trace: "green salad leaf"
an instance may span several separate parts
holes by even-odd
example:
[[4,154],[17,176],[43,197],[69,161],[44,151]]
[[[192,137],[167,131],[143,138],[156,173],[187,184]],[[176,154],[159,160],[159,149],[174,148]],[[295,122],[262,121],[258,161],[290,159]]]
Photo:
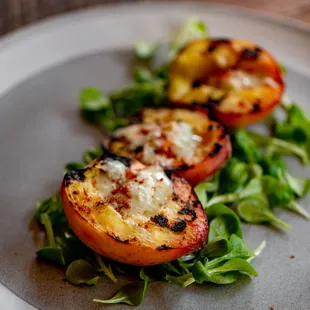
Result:
[[283,175],[286,170],[284,158],[278,155],[273,155],[271,156],[264,156],[260,159],[259,164],[262,168],[264,176],[265,175],[269,175],[276,178],[279,178],[279,173]]
[[66,262],[62,252],[61,249],[55,246],[45,246],[36,252],[37,257],[39,257],[56,263],[60,265],[66,265]]
[[84,165],[82,163],[76,162],[70,162],[66,164],[64,168],[66,173],[67,172],[74,170],[78,170],[84,168]]
[[292,201],[288,204],[287,208],[292,211],[304,217],[305,219],[310,220],[310,213],[305,210],[304,208],[294,201]]
[[279,65],[282,73],[285,74],[287,73],[287,69],[285,65],[281,63]]
[[199,184],[194,188],[194,190],[202,205],[205,208],[207,204],[208,198],[208,194],[212,194],[218,192],[219,190],[219,178],[220,174],[218,173],[215,174],[215,175],[206,181]]
[[101,256],[97,254],[95,254],[96,259],[99,266],[99,270],[98,271],[102,272],[110,279],[115,283],[118,281],[114,274],[112,269],[110,265],[106,265],[103,260]]
[[122,89],[119,91],[114,92],[110,95],[110,99],[112,103],[115,114],[120,117],[127,117],[134,114],[138,112],[143,108],[149,106],[159,106],[165,103],[167,99],[166,98],[165,86],[165,81],[159,79],[149,83],[138,83],[131,87]]
[[[226,254],[230,251],[230,244],[226,237],[224,236],[218,235],[211,239],[203,250],[200,251],[200,256],[205,257],[211,258],[218,257],[222,256]],[[213,224],[216,221],[212,221]]]
[[90,163],[95,159],[101,155],[102,155],[103,151],[101,147],[96,147],[98,148],[89,149],[85,151],[84,152],[82,158],[83,158],[83,162],[84,166]]
[[136,57],[143,60],[152,58],[158,47],[159,46],[155,43],[150,43],[144,40],[140,40],[138,41],[137,41],[134,47]]
[[166,280],[170,283],[171,283],[177,284],[183,287],[186,287],[194,283],[195,283],[195,279],[192,277],[192,273],[186,273],[186,274],[179,276],[166,275]]
[[[44,225],[51,225],[57,223],[66,223],[67,221],[63,210],[62,205],[60,194],[56,194],[47,199],[37,201],[36,206],[36,210],[35,215],[37,220],[41,222]],[[49,220],[50,224],[47,222]]]
[[[298,213],[303,216],[307,218],[309,216],[306,211],[296,204],[293,203],[295,197],[294,192],[288,183],[284,182],[269,175],[263,175],[263,176],[254,178],[249,181],[248,184],[237,192],[228,193],[216,196],[208,201],[207,205],[210,206],[221,203],[235,203],[245,199],[254,195],[258,195],[262,197],[266,197],[268,201],[270,208],[282,208],[291,210]],[[244,221],[249,217],[243,217]],[[258,222],[262,222],[260,219]],[[273,190],[276,188],[278,190]],[[251,222],[253,223],[253,219]]]
[[234,271],[238,271],[253,276],[258,276],[258,274],[254,268],[245,260],[240,258],[232,258],[224,264],[222,266],[212,269],[212,274],[215,273],[224,273]]
[[96,285],[100,277],[98,274],[97,269],[87,261],[83,259],[77,259],[79,260],[74,260],[68,267],[66,273],[66,277],[68,281],[72,284],[77,285],[81,284],[92,285]]
[[279,226],[286,229],[290,228],[290,225],[289,225],[275,217],[272,212],[269,208],[268,199],[262,195],[254,195],[244,199],[238,204],[237,209],[239,217],[248,223],[255,224],[265,223],[269,223],[273,225]]
[[298,197],[302,197],[304,196],[309,192],[310,188],[310,178],[303,179],[301,178],[295,177],[290,174],[286,171],[284,174],[285,178],[286,179],[288,184],[293,191]]
[[[229,237],[234,234],[242,238],[241,222],[239,218],[236,213],[226,206],[222,204],[214,204],[209,207],[206,210],[210,222],[209,235],[209,241],[213,239],[216,236],[220,236]],[[215,225],[211,223],[214,221]]]
[[113,110],[112,104],[109,98],[104,93],[102,90],[95,88],[86,88],[80,91],[80,112],[83,118],[89,122],[92,123],[103,126],[109,129],[111,126],[114,130],[115,125],[113,122],[112,126],[109,122],[110,120],[115,118],[115,114]]
[[84,110],[89,111],[93,111],[98,112],[110,108],[111,104],[108,97],[104,95],[103,91],[97,88],[85,88],[87,89],[83,89],[80,93],[80,108],[83,112]]
[[250,173],[249,165],[245,162],[241,161],[237,158],[233,156],[220,172],[220,179],[219,192],[224,193],[234,192],[239,190],[240,189],[245,185],[249,178],[251,171]]
[[178,30],[178,32],[175,37],[171,43],[170,48],[169,58],[171,59],[176,56],[180,49],[186,44],[190,41],[197,39],[199,39],[208,38],[209,36],[208,30],[205,23],[203,23],[200,19],[196,18],[191,18],[186,21],[182,28]]
[[69,172],[69,171],[82,169],[91,162],[98,157],[103,154],[103,151],[101,146],[94,148],[85,150],[83,153],[82,158],[82,162],[70,162],[66,164],[64,168],[65,172]]
[[148,284],[148,280],[146,278],[146,280],[135,283],[130,283],[124,286],[118,291],[116,293],[112,298],[104,300],[98,299],[93,299],[94,302],[105,304],[117,304],[121,303],[126,304],[133,306],[137,306],[143,303]]
[[275,154],[280,155],[289,155],[297,157],[304,165],[308,163],[309,157],[306,149],[292,142],[289,142],[285,140],[273,137],[268,137],[256,132],[250,132],[249,130],[248,134],[255,142],[259,147],[267,148],[267,153],[270,157]]
[[310,136],[309,133],[310,119],[302,109],[296,103],[292,102],[287,102],[286,104],[282,105],[286,113],[286,117],[284,121],[280,121],[280,120],[274,117],[273,118],[274,133],[276,137],[285,140],[290,141],[308,150],[309,140]]
[[36,256],[43,258],[48,259],[61,265],[65,265],[66,263],[61,247],[57,244],[55,238],[51,220],[50,219],[48,214],[47,213],[43,213],[40,217],[40,221],[44,226],[46,233],[48,241],[48,245],[42,248],[36,252]]
[[209,240],[213,240],[216,237],[221,236],[219,237],[229,238],[230,234],[229,230],[228,229],[228,221],[226,221],[225,217],[221,216],[219,216],[212,220],[209,227],[209,232],[208,236]]
[[210,282],[216,284],[225,285],[233,283],[238,279],[239,273],[240,272],[227,272],[223,273],[215,273],[210,276]]
[[[216,258],[219,260],[227,259],[236,258],[248,259],[254,256],[255,256],[253,251],[249,248],[241,238],[234,234],[230,236],[230,241],[232,249],[229,253],[222,257],[220,258]],[[212,261],[209,263],[212,264]]]
[[[251,258],[255,257],[255,253],[251,250],[248,247],[239,237],[233,234],[230,238],[229,241],[226,239],[226,246],[227,251],[220,256],[213,259],[207,259],[204,263],[200,260],[195,262],[192,268],[192,276],[195,281],[199,284],[206,282],[212,282],[218,284],[228,284],[232,283],[236,281],[239,273],[243,273],[254,276],[258,275],[256,271],[250,264],[247,260]],[[229,246],[227,246],[228,241],[229,242]],[[220,239],[216,236],[217,240]]]
[[263,154],[260,151],[258,145],[245,129],[239,129],[234,133],[232,137],[233,155],[240,160],[245,162],[248,163],[257,163]]
[[133,78],[136,83],[142,83],[140,84],[147,83],[152,83],[154,82],[156,78],[149,69],[142,67],[141,68],[137,68],[135,72],[134,73]]

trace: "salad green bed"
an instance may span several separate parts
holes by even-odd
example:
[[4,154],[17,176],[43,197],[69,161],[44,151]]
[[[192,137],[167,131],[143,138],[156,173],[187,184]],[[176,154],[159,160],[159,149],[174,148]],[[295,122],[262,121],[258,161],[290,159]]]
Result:
[[[70,230],[63,209],[59,193],[46,200],[38,201],[36,205],[36,217],[46,232],[47,245],[36,252],[39,257],[67,267],[66,276],[67,280],[74,285],[96,285],[100,277],[108,277],[111,281],[118,282],[117,274],[135,273],[137,281],[121,287],[111,299],[94,299],[93,302],[109,304],[124,303],[130,305],[138,305],[142,303],[149,283],[159,281],[174,283],[186,287],[194,283],[200,284],[207,282],[218,284],[229,284],[235,282],[240,274],[257,277],[257,272],[250,263],[265,247],[265,241],[255,250],[251,250],[242,239],[241,221],[253,224],[270,224],[285,230],[291,226],[277,218],[272,211],[276,208],[280,208],[295,212],[310,220],[310,215],[295,201],[307,194],[310,189],[310,179],[303,179],[292,176],[287,170],[283,156],[295,156],[303,166],[309,162],[310,154],[310,120],[301,108],[296,104],[287,100],[280,105],[285,117],[281,120],[272,115],[266,123],[273,136],[267,136],[254,132],[241,129],[231,133],[233,155],[224,168],[211,178],[195,187],[195,191],[207,213],[209,222],[208,246],[198,252],[187,254],[172,262],[150,267],[140,267],[130,266],[107,260],[86,247]],[[80,96],[80,111],[84,119],[108,131],[127,125],[131,116],[147,106],[159,106],[166,103],[167,71],[169,62],[188,40],[209,36],[206,27],[200,20],[191,19],[183,27],[172,42],[165,62],[158,67],[152,67],[152,60],[160,44],[150,44],[146,42],[139,42],[136,46],[136,56],[143,60],[143,67],[139,67],[134,74],[134,85],[106,96],[100,89],[90,88],[82,90]],[[82,168],[102,153],[102,148],[98,147],[84,152],[81,162],[71,162],[64,167],[65,171]]]

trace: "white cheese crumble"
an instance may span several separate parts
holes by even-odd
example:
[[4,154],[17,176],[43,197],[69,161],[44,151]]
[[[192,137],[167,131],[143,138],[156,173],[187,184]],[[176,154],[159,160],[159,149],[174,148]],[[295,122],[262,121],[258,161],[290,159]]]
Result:
[[[143,147],[143,152],[141,160],[146,164],[158,164],[166,166],[170,165],[175,158],[183,160],[185,163],[192,164],[192,159],[195,153],[195,149],[202,139],[200,136],[193,134],[192,128],[188,123],[181,121],[180,122],[172,121],[162,125],[150,124],[140,124],[132,125],[124,129],[118,130],[115,134],[115,138],[125,138],[129,144],[128,149],[132,151],[139,147]],[[164,145],[170,149],[174,156],[172,159],[162,147]]]
[[227,86],[230,88],[236,89],[247,88],[251,88],[266,85],[273,87],[277,86],[277,85],[273,79],[269,77],[263,77],[252,74],[242,71],[233,71],[235,72],[230,72],[230,73],[227,80]]
[[[143,146],[146,142],[147,141],[153,138],[159,137],[161,133],[160,130],[159,126],[158,126],[154,124],[143,124],[143,127],[139,124],[135,124],[120,129],[115,132],[114,135],[117,139],[118,138],[124,137],[130,144],[130,150],[134,150],[138,147]],[[147,133],[142,133],[141,131],[142,127],[145,132],[149,132]]]
[[149,167],[144,170],[140,172],[136,179],[129,181],[130,194],[132,194],[131,207],[129,212],[135,214],[139,214],[149,216],[153,216],[157,214],[159,209],[166,204],[168,200],[173,193],[173,189],[171,181],[162,170],[161,168],[157,167]]
[[100,191],[103,201],[104,200],[121,213],[124,218],[137,219],[142,222],[159,213],[161,208],[166,204],[173,194],[173,185],[171,180],[166,175],[162,168],[157,166],[152,166],[139,171],[131,171],[135,174],[129,178],[126,175],[126,169],[130,169],[117,160],[106,159],[104,163],[101,167],[103,172],[97,177],[96,184],[97,189]]
[[143,155],[142,159],[144,163],[152,163],[152,162],[154,159],[156,155],[155,150],[150,144],[145,144],[143,148]]
[[194,155],[195,149],[197,145],[201,140],[201,137],[198,136],[193,134],[192,127],[186,123],[184,122],[177,122],[179,123],[174,122],[172,125],[172,129],[170,132],[170,136],[169,134],[172,144],[172,149],[175,154],[180,158],[184,159],[185,161],[189,161]]
[[120,162],[116,160],[109,159],[105,161],[106,171],[107,169],[107,174],[110,179],[114,179],[122,180],[122,182],[125,178],[125,173],[126,169],[125,165]]

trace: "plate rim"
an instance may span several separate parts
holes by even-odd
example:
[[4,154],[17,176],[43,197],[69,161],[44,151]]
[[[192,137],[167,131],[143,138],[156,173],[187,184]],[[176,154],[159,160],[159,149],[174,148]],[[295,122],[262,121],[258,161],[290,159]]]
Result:
[[[103,19],[113,15],[121,13],[130,15],[135,10],[149,11],[162,9],[163,10],[171,10],[177,7],[183,10],[200,8],[206,12],[210,9],[210,14],[229,15],[246,19],[250,21],[262,24],[264,22],[272,26],[281,28],[284,31],[290,31],[305,36],[310,34],[310,23],[309,25],[301,21],[275,14],[272,14],[253,9],[239,7],[234,5],[230,5],[213,3],[205,3],[201,0],[182,0],[178,3],[161,0],[155,1],[151,0],[146,2],[132,2],[110,3],[64,13],[46,18],[45,20],[41,20],[12,32],[0,38],[0,67],[2,62],[11,61],[7,58],[11,54],[20,53],[20,47],[33,39],[43,40],[41,37],[43,33],[51,36],[62,27],[68,27],[71,25],[78,25],[80,21],[88,20],[92,17],[98,17],[98,12],[100,12]],[[48,62],[39,66],[30,64],[28,72],[21,76],[14,69],[5,80],[4,75],[0,75],[0,95],[5,94],[29,77],[51,67],[52,63]],[[62,62],[57,56],[57,60],[52,61],[54,65]],[[81,54],[85,54],[84,50]]]
[[11,45],[18,41],[26,38],[33,32],[41,31],[52,26],[56,23],[67,23],[70,19],[82,17],[85,15],[92,14],[99,9],[104,8],[105,11],[109,10],[112,11],[122,9],[131,8],[135,6],[142,6],[146,7],[159,6],[167,7],[176,6],[201,6],[206,8],[210,8],[224,12],[229,11],[236,15],[247,17],[251,17],[257,20],[267,21],[274,24],[279,25],[310,34],[310,22],[309,24],[301,20],[275,13],[266,12],[257,9],[242,7],[235,5],[216,3],[206,3],[200,0],[182,0],[178,3],[174,2],[167,2],[163,0],[154,1],[152,0],[147,2],[113,3],[102,4],[92,7],[65,12],[42,19],[8,33],[0,37],[0,52]]
[[[3,50],[13,47],[16,42],[27,39],[29,35],[33,35],[51,28],[56,24],[68,24],[72,18],[77,19],[84,18],[98,10],[104,8],[106,15],[111,11],[124,10],[127,8],[139,7],[144,6],[146,10],[148,6],[150,9],[154,6],[170,6],[193,6],[198,5],[205,8],[211,8],[220,12],[230,12],[235,16],[239,16],[250,17],[259,21],[267,21],[270,23],[310,34],[310,25],[302,21],[288,17],[276,14],[264,12],[255,9],[243,8],[232,5],[209,3],[204,3],[201,1],[191,1],[189,0],[176,3],[177,2],[164,2],[164,0],[139,3],[135,2],[127,3],[110,3],[74,11],[62,13],[33,23],[33,24],[20,28],[7,34],[0,38],[0,57]],[[25,304],[23,309],[32,309],[32,305],[23,299],[16,295],[0,281],[0,296],[2,294],[7,296],[12,294],[18,299]],[[6,294],[3,290],[7,290]],[[5,95],[5,93],[0,95]]]

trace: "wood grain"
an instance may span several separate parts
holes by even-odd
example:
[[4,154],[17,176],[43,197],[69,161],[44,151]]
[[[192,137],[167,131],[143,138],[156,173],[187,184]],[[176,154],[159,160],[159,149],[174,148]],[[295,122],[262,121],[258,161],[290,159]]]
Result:
[[[120,2],[145,2],[145,0],[0,0],[0,35],[2,35],[23,26],[45,18],[51,16],[69,11],[102,4]],[[219,3],[254,9],[261,11],[287,16],[307,22],[310,22],[310,0],[234,0],[201,0],[201,2],[212,3]],[[166,0],[172,2],[177,2],[180,0]]]

